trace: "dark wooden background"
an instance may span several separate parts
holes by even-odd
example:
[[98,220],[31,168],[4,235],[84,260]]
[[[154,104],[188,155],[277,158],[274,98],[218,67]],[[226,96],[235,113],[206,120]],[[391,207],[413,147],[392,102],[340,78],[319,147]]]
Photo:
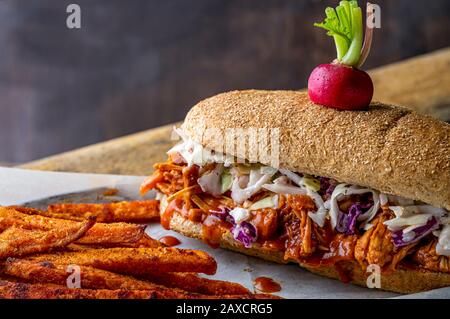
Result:
[[[304,87],[310,72],[315,65],[333,60],[335,54],[332,42],[321,30],[312,27],[313,22],[322,20],[325,5],[333,5],[338,1],[298,0],[75,0],[68,1],[55,0],[2,0],[0,7],[0,161],[23,162],[182,119],[188,108],[201,99],[222,91],[247,88],[295,89]],[[450,45],[450,0],[419,1],[405,0],[377,0],[383,10],[381,31],[376,31],[374,48],[366,66],[370,68],[420,54]],[[70,3],[80,4],[82,11],[82,30],[71,30],[66,27],[66,6]]]

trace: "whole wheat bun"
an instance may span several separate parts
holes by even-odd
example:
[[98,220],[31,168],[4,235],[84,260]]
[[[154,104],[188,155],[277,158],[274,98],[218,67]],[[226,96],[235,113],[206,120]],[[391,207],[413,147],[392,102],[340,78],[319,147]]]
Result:
[[[341,111],[317,105],[311,102],[307,93],[292,91],[267,91],[249,90],[223,93],[200,102],[190,110],[182,126],[185,133],[193,140],[216,151],[223,150],[223,139],[204,135],[204,129],[211,128],[217,129],[280,128],[279,166],[293,171],[333,178],[339,181],[369,187],[383,192],[421,201],[436,206],[450,209],[450,125],[427,116],[421,115],[399,107],[374,102],[366,111]],[[235,145],[228,154],[246,159],[245,154],[240,154]],[[271,165],[267,159],[261,158],[260,163]],[[233,143],[237,146],[240,141],[236,138]],[[248,148],[256,147],[246,142]]]
[[[450,286],[450,274],[416,269],[397,269],[395,272],[381,275],[381,289],[383,290],[401,293],[413,293]],[[227,231],[222,236],[220,246],[224,248],[269,261],[281,263],[296,262],[295,260],[284,260],[282,252],[266,249],[258,244],[253,244],[251,248],[246,248],[234,239],[231,233]],[[171,229],[186,236],[203,240],[202,231],[202,224],[193,222],[184,218],[180,214],[175,213],[172,218],[170,224]],[[306,269],[311,272],[327,277],[335,279],[340,279],[339,273],[333,265],[322,265],[313,267],[302,263],[298,263],[301,267]],[[355,262],[354,267],[348,270],[353,283],[360,286],[367,287],[366,281],[370,273],[365,273],[363,269]]]

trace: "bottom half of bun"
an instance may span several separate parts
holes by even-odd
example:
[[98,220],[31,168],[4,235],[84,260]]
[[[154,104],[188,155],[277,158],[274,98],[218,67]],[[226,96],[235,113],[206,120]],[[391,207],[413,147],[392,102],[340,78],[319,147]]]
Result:
[[[409,293],[415,293],[443,287],[450,286],[450,274],[425,270],[417,268],[400,268],[394,272],[381,274],[381,290],[390,291],[404,294]],[[254,244],[249,248],[245,248],[242,244],[235,240],[230,232],[226,231],[222,235],[220,242],[220,247],[242,253],[247,255],[282,264],[293,262],[313,273],[330,278],[337,279],[343,278],[335,265],[312,265],[298,262],[294,260],[285,260],[283,251],[278,251],[265,248],[258,244]],[[179,214],[175,212],[170,222],[170,229],[188,237],[204,240],[202,232],[202,224],[190,221]],[[345,270],[352,283],[360,286],[367,287],[367,280],[371,273],[366,272],[356,261],[347,263]]]

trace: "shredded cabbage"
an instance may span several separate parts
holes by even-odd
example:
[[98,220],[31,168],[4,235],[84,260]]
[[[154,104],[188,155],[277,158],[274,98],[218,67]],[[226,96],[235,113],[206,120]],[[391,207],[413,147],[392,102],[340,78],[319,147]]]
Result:
[[444,218],[447,214],[445,210],[441,208],[434,207],[430,205],[415,205],[411,206],[389,206],[390,210],[395,213],[395,218],[394,218],[383,223],[392,231],[395,231],[399,229],[403,229],[403,233],[407,233],[413,230],[418,227],[423,226],[427,224],[431,217],[435,217],[441,224],[444,220]]
[[387,195],[383,193],[380,193],[380,205],[383,206],[389,203],[389,200]]
[[[248,203],[245,207],[252,210],[277,207],[278,201],[277,195],[264,198],[254,203],[248,202],[249,198],[263,189],[279,194],[307,195],[314,201],[317,211],[307,214],[318,226],[323,227],[328,214],[333,229],[339,226],[338,232],[353,233],[357,222],[362,222],[359,227],[365,230],[370,229],[373,225],[369,223],[375,216],[379,210],[380,206],[389,205],[396,217],[384,223],[395,237],[394,243],[398,246],[413,242],[432,232],[439,240],[436,248],[437,254],[450,256],[450,219],[447,210],[423,204],[416,205],[416,201],[398,196],[384,194],[368,188],[345,184],[339,184],[335,181],[324,177],[317,178],[305,174],[301,175],[285,169],[280,169],[281,176],[270,182],[277,170],[259,164],[237,165],[233,156],[215,152],[190,139],[179,127],[173,130],[181,137],[182,141],[169,150],[168,154],[178,153],[182,156],[188,166],[197,165],[202,167],[209,163],[220,163],[215,169],[204,174],[197,181],[203,191],[218,197],[225,192],[231,189],[231,197],[237,204]],[[256,239],[256,230],[254,226],[246,222],[242,214],[232,213],[227,209],[216,213],[227,218],[234,225],[233,232],[236,238],[247,246]],[[346,196],[371,193],[373,202],[367,203],[353,203],[352,208],[346,214],[339,211],[339,202]],[[163,207],[167,200],[162,197],[161,202]],[[443,224],[443,229],[439,232],[439,226]],[[324,202],[322,195],[329,199]],[[361,207],[354,208],[356,204],[361,204]]]
[[388,229],[393,231],[397,230],[402,229],[408,226],[415,226],[413,227],[421,226],[425,225],[428,221],[433,215],[429,214],[419,214],[415,215],[406,217],[397,217],[390,220],[384,222],[384,223],[388,228]]
[[213,215],[220,219],[220,220],[229,222],[234,225],[235,222],[234,221],[233,217],[229,214],[230,210],[228,207],[224,206],[220,206],[219,208],[218,206],[218,210],[210,210],[209,212]]
[[373,219],[377,213],[380,207],[380,201],[378,192],[374,190],[367,188],[361,188],[354,185],[341,184],[337,185],[332,194],[330,199],[325,203],[325,207],[329,207],[330,211],[330,215],[331,225],[333,229],[337,226],[339,211],[339,206],[338,202],[346,196],[359,194],[372,193],[373,203],[372,207],[364,213],[359,215],[357,219],[359,221],[365,221],[366,223]]
[[305,194],[311,197],[315,204],[317,209],[316,213],[308,212],[308,216],[318,225],[322,228],[324,226],[326,217],[328,212],[326,208],[323,200],[321,196],[317,191],[320,190],[320,182],[316,179],[313,180],[319,184],[315,187],[311,187],[306,184],[312,184],[315,182],[311,182],[312,178],[308,177],[310,179],[305,183],[305,177],[301,177],[295,173],[285,169],[280,169],[280,172],[285,175],[293,182],[298,185],[301,191],[297,191],[297,194]]
[[444,216],[447,214],[446,213],[445,209],[441,208],[434,207],[430,205],[415,205],[411,206],[389,206],[389,208],[393,211],[397,218],[398,217],[405,217],[412,216],[416,214],[430,214],[439,218]]
[[358,216],[359,216],[363,214],[363,210],[364,208],[358,203],[351,205],[349,212],[345,214],[339,211],[338,222],[336,228],[337,232],[343,233],[347,235],[351,235],[355,234],[356,230],[356,224]]
[[280,172],[285,175],[293,182],[299,186],[303,189],[307,189],[313,192],[318,192],[320,189],[320,181],[312,176],[306,175],[302,177],[295,173],[286,169],[280,169]]
[[320,189],[320,181],[317,179],[311,176],[307,176],[305,175],[302,180],[303,183],[307,189],[312,191],[313,192],[318,192]]
[[284,176],[282,176],[274,180],[272,184],[265,184],[262,186],[265,190],[266,189],[275,193],[282,194],[301,195],[305,195],[308,193],[302,188],[298,187],[288,184],[287,178]]
[[233,217],[235,223],[239,223],[238,224],[249,219],[250,218],[250,214],[249,210],[239,207],[237,207],[232,210],[228,213]]
[[[392,233],[393,242],[398,247],[400,247],[417,241],[430,233],[438,237],[443,244],[438,244],[436,247],[436,252],[440,255],[450,255],[450,250],[447,252],[446,244],[450,248],[446,242],[446,236],[450,236],[450,229],[448,235],[443,231],[439,232],[438,230],[441,224],[445,224],[448,214],[445,209],[434,207],[430,205],[411,205],[409,206],[389,206],[390,210],[395,213],[395,218],[389,220],[384,223]],[[408,201],[402,201],[405,203]]]
[[182,141],[170,149],[166,154],[171,154],[178,153],[183,157],[186,162],[188,166],[196,165],[203,166],[208,163],[223,163],[225,167],[229,167],[235,160],[233,156],[228,155],[221,153],[217,153],[210,149],[204,147],[199,143],[192,140],[185,134],[181,128],[174,128],[174,132],[180,137],[181,137]]
[[276,208],[278,205],[278,195],[276,195],[272,196],[266,197],[252,204],[249,208],[251,210],[255,210],[267,208]]
[[222,194],[226,192],[231,189],[233,181],[232,175],[230,173],[228,169],[227,169],[223,171],[221,177],[221,192]]
[[243,208],[237,207],[231,210],[227,207],[222,206],[217,210],[211,210],[210,213],[221,220],[231,223],[233,225],[230,231],[234,239],[242,243],[246,248],[250,248],[252,244],[257,240],[257,230],[255,226],[247,221],[250,217],[249,211]]
[[392,195],[387,195],[389,203],[390,203],[397,206],[409,206],[414,205],[414,200],[405,198],[400,196]]
[[438,242],[436,246],[436,250],[437,254],[446,256],[450,256],[450,225],[445,225],[439,235]]
[[439,224],[437,220],[434,216],[430,216],[432,217],[424,224],[418,226],[416,225],[407,232],[401,229],[396,231],[392,232],[392,241],[396,247],[402,247],[418,241],[426,236],[435,230],[439,228]]
[[250,170],[250,176],[235,176],[233,182],[231,189],[231,197],[236,203],[241,204],[246,200],[259,191],[266,183],[270,181],[274,173],[271,172],[266,174],[262,173],[260,169]]
[[169,204],[167,200],[168,196],[158,191],[156,194],[156,199],[160,201],[160,212],[164,212]]
[[201,177],[197,179],[197,182],[200,186],[203,192],[205,192],[217,197],[218,196],[219,196],[223,193],[222,190],[221,176],[223,169],[223,165],[221,164],[217,164],[215,168],[212,170],[202,175]]
[[242,243],[246,248],[250,248],[252,244],[256,241],[257,237],[257,230],[255,226],[248,222],[244,221],[240,223],[235,225],[231,230],[234,239]]

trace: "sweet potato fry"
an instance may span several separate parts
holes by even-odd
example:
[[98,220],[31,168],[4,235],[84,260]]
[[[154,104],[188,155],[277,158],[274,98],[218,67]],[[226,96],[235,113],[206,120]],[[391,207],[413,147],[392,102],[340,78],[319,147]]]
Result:
[[[22,207],[6,208],[0,207],[0,298],[38,299],[128,299],[147,298],[170,299],[262,299],[279,297],[262,294],[251,294],[248,289],[236,283],[201,278],[197,273],[214,274],[217,268],[215,260],[205,252],[165,247],[163,244],[147,235],[143,226],[125,223],[110,222],[117,220],[146,221],[149,212],[142,208],[143,202],[151,210],[149,201],[141,202],[104,204],[62,204],[54,205],[55,209],[44,212],[32,208]],[[68,265],[79,265],[81,272],[81,289],[67,289]],[[109,223],[94,223],[95,216]],[[13,258],[23,256],[24,260]],[[81,221],[88,216],[89,220]]]
[[[146,234],[144,234],[141,239],[135,242],[126,243],[122,243],[107,247],[115,247],[134,248],[150,248],[165,247],[165,245],[159,241],[153,238],[152,238]],[[108,245],[104,245],[104,247],[106,246]]]
[[[79,244],[94,245],[98,245],[107,244],[113,246],[126,243],[133,244],[143,239],[145,235],[144,227],[139,225],[124,223],[112,223],[108,224],[102,223],[96,223],[92,228],[88,230],[84,236],[77,241]],[[60,228],[78,224],[79,222],[61,219],[53,218],[37,215],[40,211],[28,208],[15,206],[17,207],[0,207],[0,231],[12,226],[15,226],[31,230],[48,230]]]
[[45,214],[45,212],[35,208],[30,207],[20,206],[12,205],[14,206],[1,207],[1,209],[11,209],[15,210],[24,214],[31,215],[41,215]]
[[251,293],[247,288],[239,284],[231,282],[203,278],[194,273],[149,273],[151,274],[146,274],[144,278],[149,281],[168,287],[181,289],[189,292],[210,295],[242,295]]
[[71,225],[69,227],[54,229],[48,231],[32,230],[27,230],[13,226],[4,231],[0,235],[0,259],[27,255],[35,253],[46,252],[53,250],[57,248],[66,246],[84,235],[88,229],[92,227],[95,222],[95,218],[92,218],[82,223]]
[[0,281],[0,299],[80,299],[149,299],[158,298],[158,294],[152,291],[126,290],[103,290],[81,289],[71,289],[52,285],[19,283],[4,281]]
[[[65,286],[70,273],[67,273],[68,265],[63,265],[46,262],[36,262],[23,259],[8,258],[4,264],[3,272],[4,274],[20,278],[27,282],[38,283],[50,283],[58,285]],[[99,289],[108,289],[115,290],[119,289],[132,290],[146,290],[158,288],[166,288],[157,284],[137,279],[129,276],[117,274],[107,271],[87,266],[80,266],[80,279],[82,288]]]
[[145,234],[145,226],[138,225],[134,224],[122,223],[114,223],[108,224],[102,223],[98,223],[93,227],[81,238],[77,242],[78,244],[95,245],[110,245],[133,244],[139,241],[144,238]]
[[276,296],[263,294],[234,295],[212,296],[186,293],[173,289],[163,289],[157,288],[149,290],[114,290],[100,289],[96,290],[92,289],[72,289],[61,286],[57,286],[52,284],[35,284],[21,283],[6,281],[0,281],[0,299],[280,299]]
[[147,200],[145,201],[124,201],[115,203],[93,204],[57,204],[49,205],[47,211],[53,215],[72,220],[82,220],[89,216],[96,216],[98,222],[110,223],[113,222],[149,222],[159,219],[159,201],[155,200]]
[[166,247],[164,244],[157,240],[152,238],[145,234],[141,239],[135,242],[121,242],[103,243],[94,244],[90,243],[86,244],[82,242],[80,245],[78,240],[75,244],[71,244],[62,251],[86,251],[91,249],[114,248],[149,248]]
[[5,208],[10,208],[15,210],[21,213],[29,215],[33,215],[47,217],[55,219],[71,220],[72,219],[66,217],[66,218],[60,214],[51,213],[47,211],[40,210],[35,208],[20,206],[12,205],[14,206],[9,206]]
[[76,252],[83,251],[87,251],[92,249],[96,249],[98,248],[87,245],[81,245],[72,243],[66,246],[61,249],[54,250],[57,252],[73,252],[78,251]]
[[19,282],[20,280],[20,278],[18,278],[2,273],[0,273],[0,281],[6,281],[15,282]]
[[156,248],[124,248],[94,249],[86,251],[74,252],[66,252],[51,254],[40,255],[30,258],[35,261],[46,261],[58,264],[74,264],[82,266],[91,266],[96,268],[128,275],[144,275],[150,272],[164,273],[165,272],[199,272],[207,274],[214,274],[217,268],[217,264],[213,258],[203,251],[162,247]]
[[[163,289],[178,288],[187,292],[191,292],[208,295],[243,295],[251,293],[244,287],[235,283],[200,278],[196,274],[182,273],[154,274],[152,282],[137,279],[129,276],[117,274],[107,271],[94,268],[87,266],[82,266],[80,275],[81,287],[95,289],[110,289],[114,290],[118,289],[135,290]],[[38,262],[22,259],[8,258],[4,265],[4,274],[23,279],[27,282],[40,283],[51,283],[64,286],[69,275],[66,270],[68,269],[66,265],[55,264],[50,262]]]

